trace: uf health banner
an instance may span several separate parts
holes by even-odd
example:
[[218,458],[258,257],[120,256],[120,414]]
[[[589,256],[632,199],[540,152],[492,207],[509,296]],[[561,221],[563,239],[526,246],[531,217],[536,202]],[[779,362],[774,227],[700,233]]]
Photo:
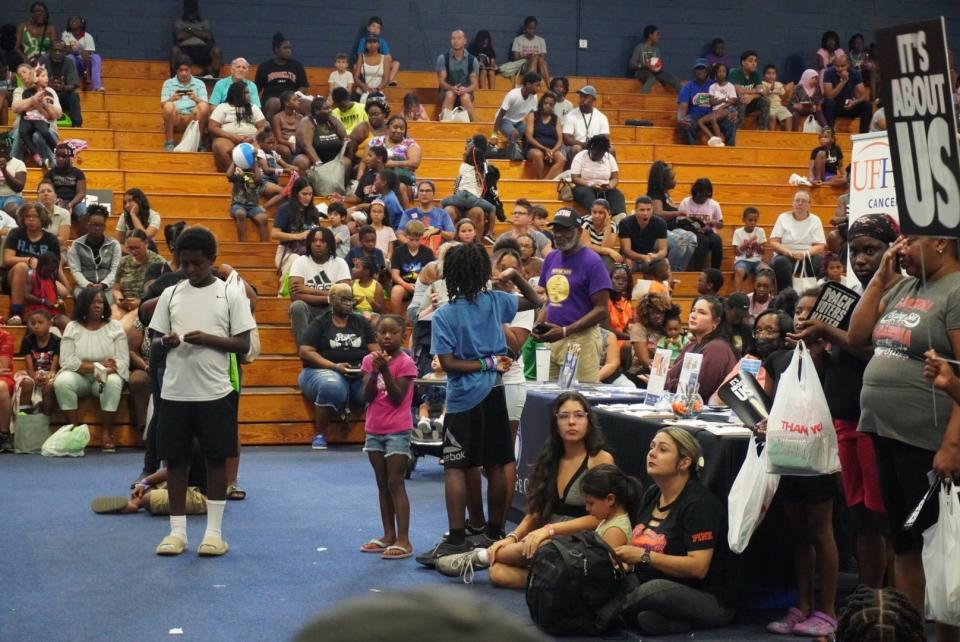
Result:
[[881,94],[885,110],[902,233],[932,236],[960,236],[960,150],[956,135],[956,123],[950,86],[944,18],[904,24],[876,31],[878,58],[885,61],[882,78]]
[[[898,209],[893,166],[887,132],[882,131],[850,136],[852,144],[850,179],[850,189],[847,215],[850,225],[859,217],[870,214],[888,214],[899,222],[900,218]],[[860,286],[848,257],[846,286],[856,289]]]

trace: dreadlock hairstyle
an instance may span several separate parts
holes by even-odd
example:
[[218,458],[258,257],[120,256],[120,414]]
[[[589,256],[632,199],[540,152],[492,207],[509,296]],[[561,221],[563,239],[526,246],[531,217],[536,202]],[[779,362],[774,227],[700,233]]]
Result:
[[926,640],[924,629],[924,619],[904,594],[892,589],[873,589],[861,585],[850,597],[846,607],[839,615],[836,642],[922,642]]
[[484,248],[479,244],[470,243],[457,246],[450,249],[446,254],[444,260],[443,273],[449,296],[450,302],[459,298],[464,298],[471,303],[475,302],[479,294],[487,290],[487,284],[491,277],[491,266],[490,259]]

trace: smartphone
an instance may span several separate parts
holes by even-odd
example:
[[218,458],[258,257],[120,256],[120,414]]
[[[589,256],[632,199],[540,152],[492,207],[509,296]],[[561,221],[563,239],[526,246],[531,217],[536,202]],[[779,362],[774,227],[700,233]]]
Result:
[[548,332],[550,328],[546,323],[542,323],[537,325],[532,328],[532,333],[538,335],[542,335]]
[[176,91],[176,93],[179,95],[186,95],[190,93],[190,90],[182,89]]

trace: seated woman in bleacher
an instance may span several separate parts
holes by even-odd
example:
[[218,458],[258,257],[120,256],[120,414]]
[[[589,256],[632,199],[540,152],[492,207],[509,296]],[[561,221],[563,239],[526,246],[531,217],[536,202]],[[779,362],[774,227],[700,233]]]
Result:
[[259,65],[255,77],[255,82],[261,94],[260,98],[265,117],[269,120],[282,109],[280,97],[286,92],[291,91],[305,94],[309,93],[309,81],[304,66],[298,61],[292,57],[292,47],[290,41],[280,32],[273,33],[272,44],[273,57]]
[[367,120],[356,125],[349,134],[350,140],[346,155],[352,159],[358,154],[362,155],[369,146],[369,141],[373,138],[379,136],[385,136],[389,133],[387,122],[391,110],[385,99],[380,97],[369,99],[364,107],[367,116]]
[[535,239],[530,233],[516,235],[515,239],[520,249],[521,261],[521,269],[526,279],[537,279],[542,269],[543,259],[537,256],[537,248]]
[[[38,203],[24,204],[17,210],[18,227],[11,230],[5,238],[3,248],[3,264],[6,269],[5,283],[10,292],[10,316],[6,321],[6,325],[23,325],[22,319],[24,299],[24,290],[31,270],[36,269],[38,256],[50,251],[59,257],[62,252],[57,237],[45,230],[50,223],[50,217],[45,207]],[[68,291],[64,286],[63,295]]]
[[314,426],[313,449],[327,449],[326,429],[335,412],[344,417],[351,403],[357,407],[363,407],[363,379],[359,367],[364,356],[379,349],[373,328],[366,319],[353,313],[355,300],[351,284],[337,283],[329,289],[330,309],[311,323],[304,334],[298,353],[304,366],[298,378],[298,384],[305,398],[314,404]]
[[[312,102],[310,108],[310,114],[301,119],[296,132],[298,155],[293,159],[293,164],[298,167],[302,174],[306,173],[311,166],[318,166],[336,159],[340,153],[344,143],[347,139],[347,134],[342,124],[336,118],[332,117],[330,110],[322,97],[316,97]],[[346,171],[350,161],[344,156],[341,160]]]
[[113,303],[112,317],[120,321],[125,331],[132,327],[137,317],[137,313],[143,294],[147,268],[151,265],[166,263],[162,257],[149,249],[145,233],[141,230],[134,230],[125,241],[125,255],[120,259],[112,289]]
[[225,172],[232,162],[232,152],[235,146],[244,142],[255,144],[256,134],[269,124],[258,106],[251,104],[249,90],[244,82],[238,81],[230,85],[224,102],[215,107],[209,118],[208,128],[212,138],[212,150],[217,171]]
[[608,136],[598,135],[589,139],[585,149],[575,156],[571,164],[571,179],[574,184],[573,193],[574,201],[588,212],[596,199],[603,198],[609,202],[611,211],[614,217],[626,215],[625,197],[617,187],[619,180],[619,167],[615,158],[610,152],[611,144]]
[[134,230],[141,230],[147,238],[148,244],[153,251],[157,250],[154,240],[162,222],[161,215],[151,208],[148,198],[140,188],[132,188],[123,193],[123,208],[116,225],[114,238],[123,245]]
[[562,129],[561,119],[554,111],[558,96],[548,91],[541,96],[536,110],[527,114],[524,118],[524,132],[526,155],[532,176],[537,179],[553,180],[565,169],[567,158],[563,152]]
[[792,114],[792,126],[794,131],[800,131],[803,127],[804,122],[811,114],[821,128],[828,126],[827,119],[823,112],[823,105],[824,97],[820,82],[820,75],[815,69],[807,69],[802,74],[800,80],[794,87],[787,105]]
[[580,483],[582,476],[590,469],[601,464],[614,464],[614,457],[607,450],[599,425],[588,400],[576,392],[562,392],[553,403],[549,417],[550,426],[549,435],[533,468],[527,493],[528,513],[514,530],[488,548],[440,558],[435,566],[439,572],[451,576],[461,576],[470,583],[475,569],[489,568],[490,582],[496,586],[520,589],[525,587],[530,563],[538,548],[551,537],[594,530],[600,521],[587,513]]
[[706,400],[719,388],[728,372],[737,364],[737,360],[729,340],[725,334],[723,305],[718,297],[708,295],[696,299],[690,312],[688,323],[692,339],[684,348],[679,358],[669,372],[666,387],[675,391],[678,384],[685,354],[694,353],[703,355],[698,377],[699,393]]
[[362,104],[371,93],[382,92],[387,85],[386,75],[391,71],[393,61],[391,56],[380,51],[380,39],[378,35],[368,34],[365,40],[364,50],[358,57],[353,72],[356,86],[354,92]]
[[776,275],[778,291],[791,286],[793,275],[799,261],[805,261],[808,275],[813,276],[819,273],[822,255],[827,245],[822,223],[818,215],[810,213],[811,198],[809,193],[801,190],[796,192],[793,198],[793,206],[791,211],[780,214],[771,233],[768,244],[775,252],[771,265]]
[[69,51],[69,57],[73,60],[82,79],[84,92],[89,90],[100,91],[104,90],[101,79],[101,57],[96,52],[95,42],[91,34],[86,31],[86,22],[81,16],[70,16],[67,20],[67,29],[63,31],[61,38]]
[[37,186],[37,201],[45,207],[50,217],[49,223],[43,228],[48,232],[56,236],[60,243],[61,247],[65,247],[70,243],[71,225],[71,219],[70,212],[57,204],[57,197],[52,181],[43,178]]
[[603,198],[597,198],[589,209],[590,215],[582,218],[582,228],[581,243],[598,253],[604,261],[608,268],[623,261],[623,255],[619,252],[620,242],[616,225],[611,218],[611,206],[608,200]]
[[[472,220],[478,240],[481,233],[485,233],[484,239],[493,245],[496,241],[488,230],[488,225],[492,225],[492,218],[495,211],[495,206],[483,198],[485,178],[487,169],[485,155],[488,148],[487,140],[483,135],[477,134],[467,141],[463,158],[454,185],[454,194],[442,200],[441,205],[450,215],[453,220],[458,221],[464,217]],[[459,227],[459,223],[457,237],[459,241]]]
[[84,289],[76,299],[72,321],[67,326],[61,342],[59,371],[54,382],[54,389],[59,406],[74,426],[83,423],[78,408],[78,398],[92,394],[99,399],[102,415],[101,444],[103,452],[114,452],[113,425],[123,386],[128,376],[129,352],[126,336],[119,322],[111,319],[110,307],[101,291],[96,289]]
[[371,139],[367,146],[372,147],[382,146],[387,150],[388,158],[385,167],[394,170],[399,180],[399,188],[397,194],[404,209],[411,207],[412,188],[416,183],[416,170],[420,167],[422,152],[420,145],[407,135],[407,119],[401,115],[393,115],[387,122],[388,133]]
[[320,214],[313,202],[314,193],[312,187],[304,177],[298,177],[290,191],[292,197],[277,209],[271,226],[270,237],[278,243],[275,259],[275,264],[281,279],[288,273],[293,262],[297,257],[305,255],[307,251],[306,240],[310,230],[320,224]]
[[16,46],[30,62],[36,62],[43,53],[49,51],[56,36],[56,28],[50,21],[49,10],[43,2],[33,2],[30,7],[30,20],[20,23],[17,28]]
[[633,352],[633,364],[632,373],[643,374],[648,371],[656,350],[657,343],[664,334],[665,315],[671,308],[669,296],[664,289],[659,292],[651,291],[637,299],[634,323],[630,327],[630,341]]
[[655,484],[644,493],[638,522],[634,528],[631,542],[616,549],[618,556],[633,567],[641,585],[629,593],[623,615],[628,625],[651,637],[682,633],[694,629],[719,628],[732,622],[736,611],[728,605],[729,594],[725,595],[726,581],[726,517],[723,504],[699,481],[699,472],[704,464],[700,445],[691,433],[681,428],[663,428],[652,440],[646,460],[646,471]]
[[329,227],[315,227],[309,231],[306,240],[307,254],[294,260],[290,268],[289,287],[291,302],[289,313],[293,335],[299,345],[308,325],[316,318],[329,310],[329,298],[331,287],[337,283],[352,284],[352,278],[348,264],[342,259],[336,256],[336,238]]

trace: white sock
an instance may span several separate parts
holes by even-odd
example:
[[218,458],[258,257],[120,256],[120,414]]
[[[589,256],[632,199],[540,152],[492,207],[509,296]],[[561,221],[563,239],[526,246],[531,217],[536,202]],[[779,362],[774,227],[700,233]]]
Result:
[[479,562],[485,565],[489,565],[489,559],[488,550],[484,548],[476,549],[476,557]]
[[178,537],[187,543],[187,525],[186,516],[184,515],[177,516],[171,515],[170,518],[170,522],[171,530],[170,535]]
[[226,503],[226,500],[211,500],[207,499],[207,523],[204,538],[212,536],[222,538],[221,526]]

